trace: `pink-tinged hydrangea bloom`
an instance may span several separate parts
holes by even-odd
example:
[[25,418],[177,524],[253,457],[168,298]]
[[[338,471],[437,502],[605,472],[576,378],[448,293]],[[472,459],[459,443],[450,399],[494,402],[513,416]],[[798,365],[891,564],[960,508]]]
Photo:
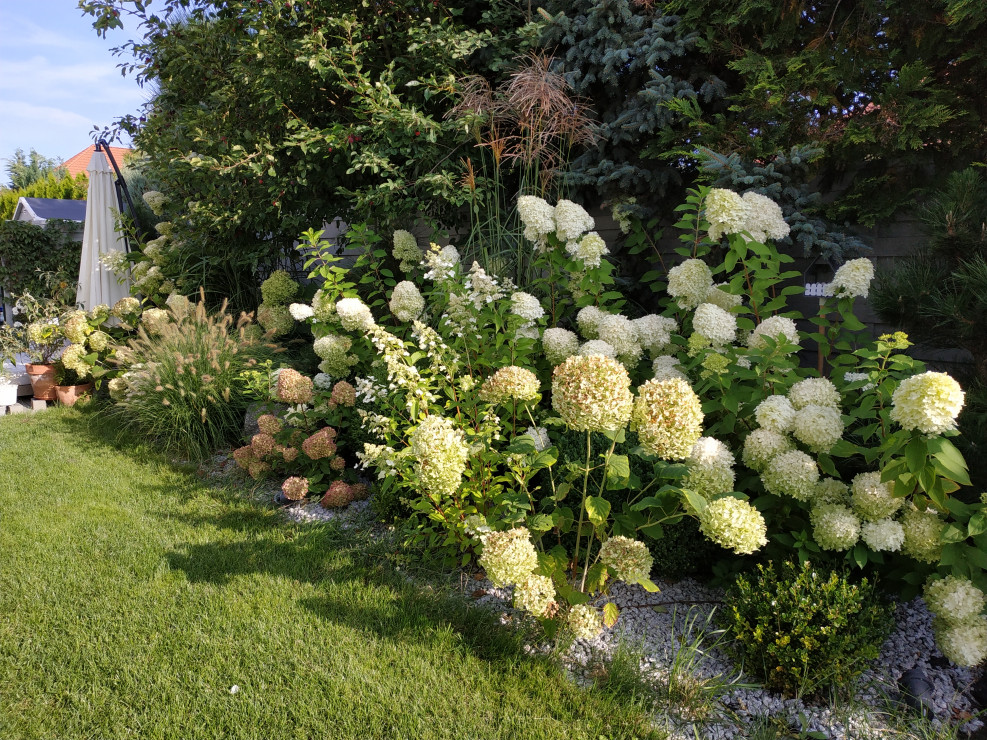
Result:
[[284,480],[281,490],[287,500],[294,501],[300,501],[307,495],[309,488],[309,482],[305,477],[294,476]]
[[630,390],[630,380],[625,367],[614,359],[598,355],[584,356],[577,355],[567,359],[554,370],[552,384],[552,403],[555,410],[570,428],[576,431],[613,432],[623,427],[629,421],[633,400]]
[[700,400],[689,384],[681,379],[656,380],[651,379],[640,386],[633,407],[632,422],[638,433],[641,445],[661,458],[669,460],[683,460],[687,458],[701,435],[703,416]]
[[481,536],[482,552],[478,562],[495,585],[514,584],[524,583],[538,566],[537,552],[530,540],[530,534],[527,528],[521,527],[505,531],[491,532]]
[[276,396],[279,401],[290,404],[306,404],[311,402],[314,396],[314,385],[311,379],[290,368],[282,368],[278,375],[276,387]]

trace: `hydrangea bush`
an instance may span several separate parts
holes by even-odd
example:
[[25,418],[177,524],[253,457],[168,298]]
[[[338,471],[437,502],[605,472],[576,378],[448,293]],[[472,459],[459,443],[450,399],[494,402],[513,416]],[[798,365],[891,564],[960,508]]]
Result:
[[[466,266],[453,245],[420,247],[409,232],[396,233],[394,257],[405,278],[386,269],[378,247],[368,250],[362,274],[381,278],[368,284],[353,283],[315,231],[306,235],[312,273],[324,283],[311,305],[291,313],[312,328],[324,377],[353,382],[362,430],[375,437],[358,455],[362,468],[378,478],[378,489],[401,496],[413,511],[411,526],[415,540],[466,563],[476,555],[493,579],[515,587],[515,602],[554,629],[565,623],[575,635],[588,636],[619,616],[602,595],[615,579],[652,588],[647,539],[661,537],[663,524],[694,516],[707,537],[738,554],[841,556],[860,568],[878,566],[915,589],[926,579],[948,574],[984,588],[985,503],[964,504],[953,495],[968,480],[965,463],[949,440],[964,397],[955,382],[903,354],[908,339],[894,334],[869,345],[857,340],[853,301],[867,292],[872,270],[868,261],[849,261],[837,274],[815,321],[821,332],[799,333],[786,297],[802,291],[784,265],[792,260],[767,243],[788,233],[780,211],[769,199],[707,189],[692,191],[680,211],[681,261],[668,270],[655,313],[633,317],[615,283],[616,269],[586,210],[568,200],[553,205],[529,195],[517,204],[538,277],[522,290],[476,263]],[[828,362],[828,377],[799,366],[797,352],[810,337]],[[562,432],[585,434],[585,455],[560,459],[556,441]],[[981,629],[951,621],[953,639],[979,640]],[[602,434],[609,444],[594,450],[593,434]],[[964,647],[951,655],[977,656],[976,648]]]

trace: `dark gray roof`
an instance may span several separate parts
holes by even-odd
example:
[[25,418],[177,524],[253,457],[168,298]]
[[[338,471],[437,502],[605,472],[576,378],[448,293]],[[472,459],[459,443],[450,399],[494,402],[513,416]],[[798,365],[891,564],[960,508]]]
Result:
[[59,199],[24,197],[25,201],[37,217],[45,219],[61,219],[84,222],[86,213],[86,200]]

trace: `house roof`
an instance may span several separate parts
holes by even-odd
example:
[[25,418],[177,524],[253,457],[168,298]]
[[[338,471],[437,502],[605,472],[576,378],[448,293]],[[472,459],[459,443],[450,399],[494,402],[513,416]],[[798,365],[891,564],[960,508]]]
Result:
[[[84,174],[91,158],[95,150],[95,145],[90,145],[75,155],[66,160],[62,166],[65,167],[69,175],[74,178],[80,174]],[[109,146],[109,149],[118,166],[122,166],[124,157],[134,151],[130,148]]]
[[28,197],[20,197],[16,206],[13,220],[42,224],[50,219],[62,219],[80,222],[84,222],[86,213],[86,200],[56,199]]

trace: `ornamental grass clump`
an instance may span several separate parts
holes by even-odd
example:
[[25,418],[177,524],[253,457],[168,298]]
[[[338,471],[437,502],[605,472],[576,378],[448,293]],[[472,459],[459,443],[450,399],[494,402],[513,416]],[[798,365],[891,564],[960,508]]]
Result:
[[170,451],[197,459],[236,440],[242,432],[244,413],[249,400],[242,375],[262,360],[272,357],[276,350],[271,345],[253,338],[248,331],[252,321],[244,314],[237,321],[225,311],[225,303],[217,312],[210,312],[201,301],[191,313],[177,319],[173,314],[170,321],[156,321],[154,332],[142,326],[129,344],[128,362],[121,377],[126,386],[115,412],[124,424],[155,440]]
[[866,668],[867,661],[875,659],[893,624],[892,607],[883,602],[874,585],[865,578],[854,584],[842,573],[817,568],[808,561],[801,565],[791,563],[758,565],[756,573],[739,576],[725,598],[726,609],[719,613],[734,640],[725,647],[733,657],[743,662],[744,669],[758,675],[767,687],[788,696],[817,696],[831,687],[846,685]]

